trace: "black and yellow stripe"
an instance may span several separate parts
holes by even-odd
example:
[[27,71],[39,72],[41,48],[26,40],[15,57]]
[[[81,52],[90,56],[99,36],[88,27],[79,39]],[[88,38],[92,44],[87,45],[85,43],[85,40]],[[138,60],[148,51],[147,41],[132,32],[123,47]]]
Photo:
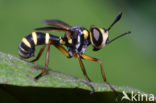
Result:
[[32,32],[32,37],[35,45],[37,45],[37,33],[36,32]]
[[50,42],[50,40],[56,43],[60,42],[59,41],[59,37],[52,35],[48,33],[36,32],[32,32],[32,33],[26,36],[22,39],[22,41],[27,47],[32,48],[37,45],[49,44]]
[[[25,57],[29,57],[32,52],[33,53],[35,50],[35,46],[40,45],[45,45],[50,44],[50,41],[55,42],[53,43],[59,44],[60,42],[60,38],[57,36],[52,35],[48,33],[36,32],[32,32],[32,33],[24,37],[21,42],[19,46],[20,51],[19,49],[19,51],[20,55],[24,57],[25,55]],[[27,55],[28,53],[29,55]]]

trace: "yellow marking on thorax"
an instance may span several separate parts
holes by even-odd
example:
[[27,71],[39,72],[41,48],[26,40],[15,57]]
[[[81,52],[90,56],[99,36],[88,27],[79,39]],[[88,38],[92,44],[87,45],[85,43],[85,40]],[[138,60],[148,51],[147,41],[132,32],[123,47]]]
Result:
[[23,38],[22,41],[24,44],[30,48],[31,48],[31,45],[26,38]]
[[60,41],[59,40],[60,44],[64,45],[65,44],[65,40],[64,42],[61,37],[59,37]]
[[71,44],[72,44],[72,40],[70,36],[72,35],[67,35],[68,43]]
[[32,34],[33,40],[35,45],[37,45],[37,36],[36,32],[32,32]]
[[49,33],[46,33],[45,42],[45,44],[49,44],[49,41],[50,37]]
[[68,42],[70,44],[72,44],[72,39],[69,39]]
[[89,34],[88,35],[88,31],[87,30],[83,30],[84,38],[87,39]]

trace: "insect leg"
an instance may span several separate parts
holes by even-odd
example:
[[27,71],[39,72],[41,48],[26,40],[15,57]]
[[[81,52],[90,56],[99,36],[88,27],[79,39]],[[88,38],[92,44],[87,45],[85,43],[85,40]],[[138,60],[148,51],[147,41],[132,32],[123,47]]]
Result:
[[50,45],[49,43],[48,47],[48,51],[47,49],[46,55],[45,66],[41,73],[34,78],[34,80],[36,80],[40,78],[47,70],[48,69],[49,57]]
[[43,45],[39,52],[37,56],[34,60],[33,60],[29,62],[34,62],[38,60],[42,54],[46,46],[47,45]]
[[108,85],[109,85],[109,86],[113,91],[115,95],[117,98],[115,99],[118,99],[118,95],[115,89],[115,88],[112,87],[110,83],[106,80],[106,78],[102,64],[102,63],[99,59],[88,56],[84,54],[82,54],[81,57],[86,60],[97,62],[100,64],[101,72],[104,82]]
[[69,55],[69,53],[64,49],[66,48],[64,48],[60,45],[58,45],[54,44],[55,47],[59,50],[68,58],[72,57]]
[[91,94],[95,92],[95,90],[90,79],[89,78],[87,74],[83,63],[80,56],[77,54],[77,57],[79,61],[81,67],[81,71],[82,70],[84,75],[88,82],[88,83],[92,90]]

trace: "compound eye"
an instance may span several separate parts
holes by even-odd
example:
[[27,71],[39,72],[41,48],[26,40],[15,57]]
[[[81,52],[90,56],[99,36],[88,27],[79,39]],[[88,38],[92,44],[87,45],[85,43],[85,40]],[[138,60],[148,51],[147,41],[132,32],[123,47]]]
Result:
[[94,29],[93,30],[93,36],[96,41],[98,41],[100,37],[100,32],[98,30]]
[[103,40],[102,34],[100,30],[97,28],[92,28],[91,31],[91,37],[92,41],[91,39],[93,45],[96,47],[100,46],[102,44]]

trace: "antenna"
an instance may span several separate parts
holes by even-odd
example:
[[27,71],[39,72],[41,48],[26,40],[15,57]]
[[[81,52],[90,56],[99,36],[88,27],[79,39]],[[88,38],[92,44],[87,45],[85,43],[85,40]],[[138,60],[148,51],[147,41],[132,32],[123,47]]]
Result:
[[126,32],[122,34],[121,34],[113,39],[107,42],[107,44],[109,44],[114,41],[117,40],[117,39],[122,37],[126,35],[131,33],[131,31],[127,31],[129,32]]
[[117,16],[114,21],[109,27],[107,30],[109,31],[115,23],[117,23],[120,19],[122,15],[122,12],[120,12]]

